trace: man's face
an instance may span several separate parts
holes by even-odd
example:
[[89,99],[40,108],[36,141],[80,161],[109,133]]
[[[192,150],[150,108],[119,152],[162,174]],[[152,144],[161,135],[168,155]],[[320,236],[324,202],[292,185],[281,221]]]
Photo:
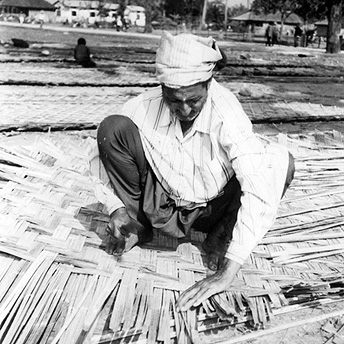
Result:
[[170,109],[172,114],[177,117],[181,121],[192,121],[198,116],[202,109],[207,99],[208,91],[208,87],[209,83],[203,83],[198,83],[194,85],[182,87],[177,89],[167,87],[163,85],[162,87],[163,97],[166,103]]

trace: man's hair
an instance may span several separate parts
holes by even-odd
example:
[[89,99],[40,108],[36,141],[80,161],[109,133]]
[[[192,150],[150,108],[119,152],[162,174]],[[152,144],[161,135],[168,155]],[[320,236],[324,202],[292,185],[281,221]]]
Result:
[[77,42],[79,44],[86,45],[86,40],[83,38],[79,38]]

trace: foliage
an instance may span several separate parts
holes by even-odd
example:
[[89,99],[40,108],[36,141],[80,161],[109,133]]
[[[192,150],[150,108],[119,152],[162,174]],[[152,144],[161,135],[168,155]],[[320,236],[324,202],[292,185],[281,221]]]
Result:
[[228,11],[228,18],[230,18],[238,16],[248,11],[248,8],[241,4],[240,5],[232,6],[234,7],[229,7],[227,13]]
[[166,12],[166,16],[174,19],[179,18],[181,21],[192,22],[197,18],[198,19],[201,15],[203,4],[203,0],[165,0],[165,4],[164,8]]
[[252,4],[251,8],[256,14],[260,14],[262,13],[266,14],[271,13],[275,13],[278,11],[282,14],[280,15],[287,17],[296,10],[300,6],[299,4],[300,0],[254,0]]
[[152,21],[156,20],[161,14],[163,10],[163,0],[135,0],[135,5],[141,6],[145,8],[146,20],[145,32],[152,32],[153,28],[152,27]]
[[168,1],[168,0],[165,2],[165,6],[166,16],[178,16],[180,17],[184,15],[185,13],[185,0],[178,0]]
[[206,22],[209,23],[214,23],[221,24],[224,22],[225,16],[225,8],[224,4],[220,1],[217,1],[210,3],[206,14]]
[[295,9],[295,13],[300,16],[303,20],[305,22],[310,23],[325,19],[326,17],[327,11],[326,0],[299,0],[299,7]]

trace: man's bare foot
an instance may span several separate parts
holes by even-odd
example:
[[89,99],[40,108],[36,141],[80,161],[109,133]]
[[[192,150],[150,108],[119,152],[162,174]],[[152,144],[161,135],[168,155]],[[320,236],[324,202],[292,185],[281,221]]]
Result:
[[208,269],[216,271],[220,268],[223,262],[225,254],[227,250],[228,244],[224,236],[217,236],[216,233],[212,233],[210,232],[202,244],[202,249],[206,252]]
[[153,233],[152,229],[147,229],[142,226],[141,228],[136,230],[137,233],[129,233],[128,237],[122,240],[116,239],[118,238],[111,237],[110,241],[107,244],[105,250],[108,254],[115,255],[120,255],[131,250],[134,246],[142,244],[149,242],[153,239]]
[[124,252],[126,252],[133,248],[134,246],[150,242],[153,238],[153,233],[152,229],[147,229],[143,227],[137,232],[139,233],[130,233],[125,245]]

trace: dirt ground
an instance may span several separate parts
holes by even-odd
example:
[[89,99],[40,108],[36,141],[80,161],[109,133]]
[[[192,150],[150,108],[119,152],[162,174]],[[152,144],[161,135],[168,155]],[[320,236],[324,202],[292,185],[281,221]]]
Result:
[[[229,57],[227,67],[216,75],[217,80],[225,85],[235,93],[243,104],[258,100],[267,104],[275,102],[297,102],[303,104],[311,103],[344,109],[344,54],[331,55],[325,54],[324,50],[315,48],[297,48],[281,46],[269,47],[255,43],[219,40],[219,44]],[[72,52],[77,40],[81,35],[85,37],[98,66],[96,70],[106,76],[116,74],[122,83],[120,87],[90,80],[88,86],[95,92],[105,86],[114,87],[112,91],[124,96],[123,101],[128,97],[139,93],[144,88],[157,84],[154,80],[154,63],[155,51],[158,45],[158,36],[121,34],[109,35],[98,33],[64,30],[56,31],[32,29],[16,27],[5,27],[0,25],[0,68],[10,73],[21,69],[17,66],[33,68],[54,64],[57,69],[74,71]],[[343,320],[340,314],[328,319],[316,318],[334,312],[339,312],[343,309],[344,303],[340,300],[325,305],[301,308],[293,312],[277,315],[265,329],[280,329],[274,333],[262,336],[260,332],[255,333],[255,338],[248,338],[239,342],[261,344],[316,344],[325,343],[331,332],[338,328]],[[320,130],[337,130],[344,133],[344,122],[342,117],[330,120],[289,121],[284,118],[283,123],[278,121],[261,123],[257,123],[253,126],[258,133],[266,134],[287,133]],[[12,129],[8,132],[3,126],[0,141],[7,144],[19,144],[45,133],[27,132],[22,128],[18,131]],[[15,80],[10,77],[1,78],[0,87],[10,91],[16,87],[24,90],[30,80],[26,78],[29,74],[21,73],[22,77]],[[55,131],[49,135],[61,136],[66,135],[95,136],[95,129],[77,130],[72,131]],[[11,38],[20,38],[30,42],[30,48],[26,49],[12,47]],[[53,86],[45,80],[38,78],[30,86],[46,89]],[[244,335],[250,331],[243,325],[237,333]],[[72,81],[68,85],[76,91],[80,84]],[[131,78],[126,80],[124,71],[132,70]],[[305,323],[295,326],[299,321],[309,319],[309,324]],[[61,83],[54,87],[67,87]],[[2,108],[1,113],[5,113],[6,109]],[[147,80],[152,83],[147,86]],[[6,104],[0,93],[0,98]],[[278,327],[285,324],[285,328]]]

